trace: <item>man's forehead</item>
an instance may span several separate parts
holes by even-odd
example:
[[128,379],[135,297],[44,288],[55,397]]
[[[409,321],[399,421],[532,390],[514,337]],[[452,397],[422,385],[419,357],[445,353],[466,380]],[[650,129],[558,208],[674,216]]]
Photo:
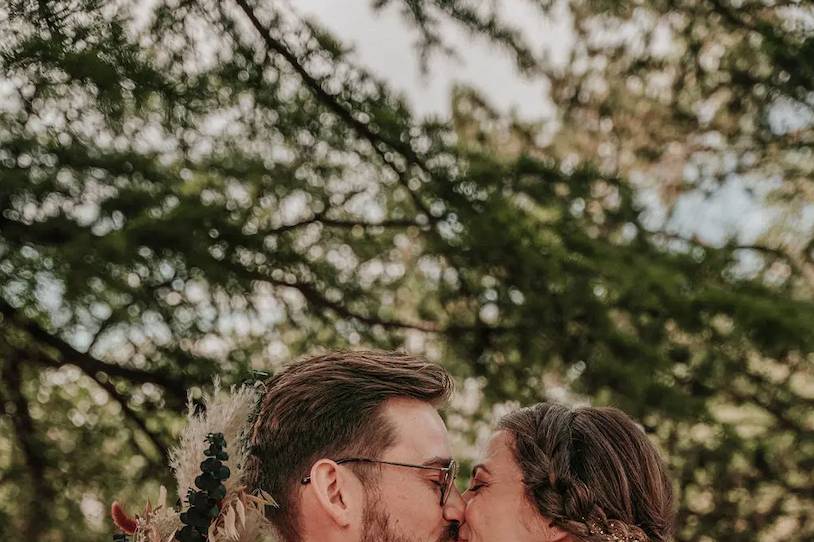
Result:
[[428,461],[434,459],[450,457],[450,449],[447,431],[443,421],[435,408],[427,402],[406,398],[395,398],[387,401],[383,407],[382,413],[392,425],[395,431],[395,441],[390,450],[397,451],[409,451],[415,460]]

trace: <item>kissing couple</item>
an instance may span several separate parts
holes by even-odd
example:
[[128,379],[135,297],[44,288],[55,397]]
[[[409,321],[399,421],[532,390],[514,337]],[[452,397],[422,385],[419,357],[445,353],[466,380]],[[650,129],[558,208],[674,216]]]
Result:
[[249,490],[262,491],[274,497],[278,506],[265,508],[281,542],[660,542],[670,540],[673,526],[672,488],[661,458],[642,430],[624,413],[614,408],[570,407],[544,402],[509,413],[499,420],[462,494],[454,483],[458,470],[440,412],[452,393],[452,380],[445,368],[415,356],[388,352],[351,351],[330,353],[295,362],[266,381],[249,429],[244,481]]

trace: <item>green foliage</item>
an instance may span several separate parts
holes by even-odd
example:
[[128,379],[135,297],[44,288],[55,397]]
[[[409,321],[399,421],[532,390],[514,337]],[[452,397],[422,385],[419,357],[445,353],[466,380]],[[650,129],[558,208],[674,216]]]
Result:
[[[540,127],[504,120],[473,92],[457,89],[451,120],[419,120],[381,80],[354,65],[340,39],[272,3],[166,0],[145,15],[138,3],[14,2],[1,17],[0,158],[0,527],[12,540],[109,540],[108,502],[135,500],[169,480],[167,448],[179,426],[187,391],[195,397],[215,374],[233,384],[309,351],[360,346],[417,349],[450,367],[476,406],[457,401],[448,422],[460,441],[471,443],[499,404],[559,399],[617,405],[638,418],[669,459],[679,499],[679,540],[809,539],[813,531],[811,470],[814,460],[810,238],[793,238],[806,250],[767,244],[744,247],[735,240],[717,247],[652,224],[637,196],[656,186],[667,208],[686,190],[712,190],[729,175],[780,176],[786,191],[801,194],[810,175],[811,126],[784,132],[770,126],[775,107],[812,108],[811,33],[790,14],[761,2],[626,2],[569,1],[578,40],[570,64],[556,69],[534,55],[517,31],[478,2],[378,1],[373,7],[397,6],[419,33],[419,51],[425,56],[446,48],[440,25],[449,20],[511,52],[528,75],[546,75],[560,122],[555,134],[538,138]],[[641,46],[660,31],[670,35],[668,53]],[[742,270],[746,251],[760,256],[757,271]],[[533,2],[543,17],[554,10],[550,2]],[[632,32],[601,32],[626,25]]]

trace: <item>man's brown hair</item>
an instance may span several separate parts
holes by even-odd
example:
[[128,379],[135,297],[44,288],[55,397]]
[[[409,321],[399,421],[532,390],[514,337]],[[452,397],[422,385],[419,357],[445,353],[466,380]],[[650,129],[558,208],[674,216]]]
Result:
[[375,457],[394,443],[394,430],[382,414],[382,405],[391,398],[411,398],[427,402],[436,406],[448,400],[453,386],[449,373],[442,367],[418,357],[394,352],[347,351],[328,353],[294,363],[266,381],[264,391],[250,429],[249,437],[250,455],[246,467],[246,482],[250,489],[264,489],[277,500],[279,507],[269,511],[269,517],[286,541],[293,542],[299,539],[297,495],[302,478],[307,475],[314,462],[322,458],[338,459],[344,456],[362,456]]
[[555,403],[542,403],[507,414],[498,424],[498,428],[508,431],[513,438],[515,458],[522,472],[528,499],[544,518],[585,542],[665,542],[670,539],[674,521],[672,487],[664,466],[655,447],[640,428],[622,411],[609,407],[586,407],[573,409]]

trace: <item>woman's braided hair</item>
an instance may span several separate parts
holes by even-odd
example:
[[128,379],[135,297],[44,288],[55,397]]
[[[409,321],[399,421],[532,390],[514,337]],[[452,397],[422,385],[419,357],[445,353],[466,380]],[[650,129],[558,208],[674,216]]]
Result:
[[672,487],[657,451],[641,429],[624,413],[614,408],[572,408],[552,403],[542,403],[510,413],[501,419],[497,428],[512,434],[515,458],[522,471],[528,497],[542,516],[580,541],[589,542],[665,542],[669,540],[673,529]]

